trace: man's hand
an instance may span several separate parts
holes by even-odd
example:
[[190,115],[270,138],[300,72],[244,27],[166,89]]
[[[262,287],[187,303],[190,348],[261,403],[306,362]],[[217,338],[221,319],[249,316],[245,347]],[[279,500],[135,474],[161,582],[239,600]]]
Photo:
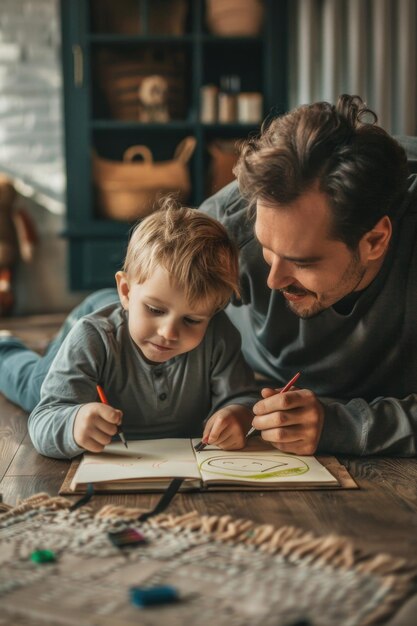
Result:
[[243,448],[246,442],[246,434],[250,427],[253,414],[246,406],[237,405],[230,405],[221,409],[211,416],[208,420],[205,427],[202,439],[205,443],[217,446],[226,450],[235,450]]
[[316,451],[323,427],[324,417],[324,407],[312,391],[305,389],[290,390],[282,394],[273,389],[262,389],[262,399],[253,406],[254,418],[252,424],[257,430],[261,431],[261,435],[264,440],[272,443],[272,445],[284,452],[306,455],[312,455]]
[[108,405],[102,403],[95,402],[82,405],[78,412],[74,422],[73,432],[75,441],[78,446],[92,452],[101,452],[107,444],[109,444],[112,438],[117,432],[118,426],[121,422],[122,416],[122,412]]

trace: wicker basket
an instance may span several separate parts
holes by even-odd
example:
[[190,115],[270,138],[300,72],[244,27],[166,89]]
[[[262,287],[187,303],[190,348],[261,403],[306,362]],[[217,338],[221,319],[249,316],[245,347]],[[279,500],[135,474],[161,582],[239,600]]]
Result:
[[234,179],[233,169],[239,157],[239,152],[238,139],[215,139],[208,146],[208,151],[211,157],[209,169],[207,194],[211,195],[215,193],[225,186]]
[[167,97],[167,102],[170,119],[184,119],[186,115],[185,70],[185,54],[183,50],[170,46],[161,47],[147,46],[146,49],[139,49],[129,55],[106,49],[100,50],[97,59],[97,74],[101,89],[105,97],[111,114],[115,119],[127,121],[132,120],[138,120],[139,110],[139,89],[143,79],[153,75],[159,75],[166,79],[168,88]]
[[263,25],[264,7],[262,0],[206,0],[206,20],[208,28],[212,33],[223,36],[255,36],[259,34]]
[[[154,162],[152,153],[147,146],[133,146],[126,150],[122,162],[104,159],[93,153],[93,177],[97,193],[97,200],[100,214],[107,218],[118,220],[132,221],[151,213],[158,198],[168,193],[173,192],[177,194],[180,201],[186,201],[191,188],[189,172],[187,164],[195,148],[196,142],[195,137],[186,137],[177,147],[173,159],[168,161]],[[132,160],[138,156],[142,158],[140,162]]]
[[141,21],[139,0],[124,0],[120,2],[113,0],[92,0],[92,23],[95,31],[105,33],[117,33],[130,35],[145,34],[154,34],[183,35],[185,31],[185,24],[187,13],[187,0],[153,0],[148,3],[149,10],[148,15],[147,32],[144,28],[144,24]]

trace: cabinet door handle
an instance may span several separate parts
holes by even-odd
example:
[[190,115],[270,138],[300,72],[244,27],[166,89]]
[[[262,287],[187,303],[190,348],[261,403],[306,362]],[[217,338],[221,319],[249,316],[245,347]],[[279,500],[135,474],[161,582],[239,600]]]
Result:
[[78,44],[74,44],[72,47],[74,66],[74,83],[75,87],[80,88],[83,86],[84,71],[83,66],[83,54],[81,46]]

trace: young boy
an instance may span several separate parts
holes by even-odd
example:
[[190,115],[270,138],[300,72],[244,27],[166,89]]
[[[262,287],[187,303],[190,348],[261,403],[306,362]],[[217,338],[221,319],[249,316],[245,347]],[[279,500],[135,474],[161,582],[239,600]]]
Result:
[[[126,438],[201,437],[225,449],[243,448],[252,417],[251,407],[258,397],[252,374],[240,352],[240,336],[221,310],[238,289],[238,254],[222,226],[215,220],[195,210],[169,205],[146,218],[136,227],[130,240],[123,270],[115,273],[119,300],[81,318],[67,334],[75,319],[87,311],[83,305],[71,316],[45,356],[33,359],[33,353],[11,339],[2,341],[0,379],[4,383],[4,372],[12,367],[11,359],[20,359],[20,370],[25,371],[34,398],[44,376],[39,402],[29,417],[29,432],[36,449],[42,454],[58,458],[75,456],[86,450],[100,453],[116,434],[120,423]],[[95,307],[102,298],[108,301],[115,297],[110,290],[92,295]],[[98,401],[96,384],[101,384],[109,400],[109,406]],[[14,401],[21,403],[20,394],[15,392]]]

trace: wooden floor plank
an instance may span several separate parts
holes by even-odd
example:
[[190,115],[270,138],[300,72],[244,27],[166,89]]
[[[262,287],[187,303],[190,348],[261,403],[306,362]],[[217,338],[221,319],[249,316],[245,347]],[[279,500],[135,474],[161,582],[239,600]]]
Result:
[[27,432],[27,414],[16,406],[10,403],[0,394],[0,482],[8,469],[18,451],[21,444],[24,439]]
[[53,459],[39,454],[35,449],[31,441],[28,432],[23,439],[19,448],[8,468],[5,476],[46,476],[53,475],[57,473],[64,476],[68,470],[70,461]]
[[[50,495],[57,495],[61,483],[63,479],[62,475],[57,474],[54,476],[5,476],[0,484],[0,492],[2,495],[2,500],[9,505],[15,505],[21,500],[29,497],[35,494],[42,493],[46,493]],[[68,498],[71,500],[76,500],[76,498]]]

